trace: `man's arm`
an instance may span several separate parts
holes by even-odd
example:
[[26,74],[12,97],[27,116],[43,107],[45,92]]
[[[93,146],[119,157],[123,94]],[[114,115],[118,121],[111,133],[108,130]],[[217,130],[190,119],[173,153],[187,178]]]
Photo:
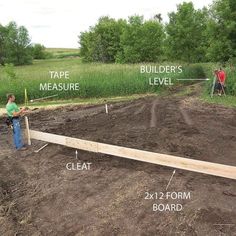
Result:
[[25,110],[25,108],[21,108],[23,109],[19,109],[21,110],[17,112],[13,112],[13,117],[21,116],[24,112]]
[[217,82],[220,82],[220,76],[218,71],[216,74]]

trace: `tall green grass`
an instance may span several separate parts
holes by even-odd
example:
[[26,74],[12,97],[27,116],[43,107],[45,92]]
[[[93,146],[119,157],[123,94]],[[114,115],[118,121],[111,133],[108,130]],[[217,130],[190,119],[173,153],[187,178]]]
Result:
[[[77,97],[82,98],[97,98],[115,96],[120,96],[136,94],[155,93],[167,89],[169,86],[149,86],[149,77],[168,77],[172,78],[172,82],[176,85],[180,83],[175,79],[182,78],[202,78],[205,76],[201,66],[197,65],[183,65],[183,73],[179,74],[140,74],[140,64],[127,64],[123,65],[119,64],[103,64],[99,63],[87,64],[83,64],[80,59],[76,58],[71,59],[56,59],[35,61],[33,65],[17,67],[13,68],[16,75],[15,79],[9,77],[5,72],[3,67],[0,67],[0,103],[5,103],[5,95],[8,93],[14,93],[16,96],[19,103],[24,103],[24,89],[27,89],[29,99],[33,99],[58,94],[58,99],[68,99]],[[40,83],[73,83],[78,82],[80,85],[80,91],[40,91],[39,88]],[[70,75],[70,79],[50,79],[49,71],[69,71]],[[184,84],[188,82],[180,82]]]

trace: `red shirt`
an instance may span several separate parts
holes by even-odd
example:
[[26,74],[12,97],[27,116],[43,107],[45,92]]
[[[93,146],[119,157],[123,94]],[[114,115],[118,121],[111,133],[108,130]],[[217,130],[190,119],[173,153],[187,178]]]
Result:
[[226,73],[222,70],[221,70],[216,74],[218,75],[218,79],[220,83],[224,83],[226,78]]

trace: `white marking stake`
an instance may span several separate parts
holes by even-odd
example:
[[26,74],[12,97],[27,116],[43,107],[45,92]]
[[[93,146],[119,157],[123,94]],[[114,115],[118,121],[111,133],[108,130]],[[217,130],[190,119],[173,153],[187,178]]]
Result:
[[105,106],[106,114],[108,114],[108,105],[106,103]]
[[207,78],[197,79],[193,79],[189,78],[191,79],[176,79],[179,80],[186,80],[184,81],[193,80],[197,80],[202,81],[200,80],[207,81],[211,79]]
[[166,190],[167,190],[174,175],[176,171],[177,170],[174,170],[168,184],[166,188]]

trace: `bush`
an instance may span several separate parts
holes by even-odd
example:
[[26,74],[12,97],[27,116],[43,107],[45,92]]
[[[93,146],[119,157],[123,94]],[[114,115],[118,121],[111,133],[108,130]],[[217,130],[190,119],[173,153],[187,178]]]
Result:
[[46,55],[47,57],[46,53],[45,48],[43,45],[39,44],[35,44],[32,48],[33,56],[34,59],[46,59]]
[[9,79],[16,79],[17,77],[15,72],[14,65],[10,63],[11,64],[5,64],[4,69],[4,71]]

